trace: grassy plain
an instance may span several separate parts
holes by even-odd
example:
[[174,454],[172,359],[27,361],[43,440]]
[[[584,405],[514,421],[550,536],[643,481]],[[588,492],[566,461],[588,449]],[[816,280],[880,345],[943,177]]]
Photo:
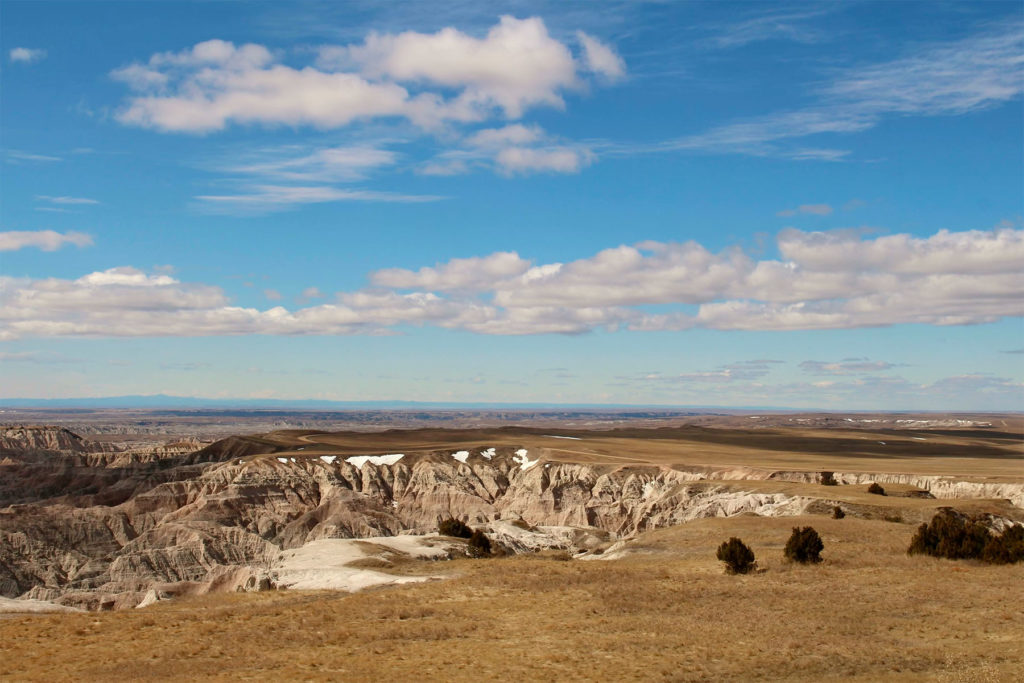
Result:
[[[281,592],[203,596],[126,612],[14,617],[0,620],[0,679],[5,680],[420,680],[844,680],[1015,681],[1024,669],[1024,615],[1019,602],[1024,566],[994,566],[905,556],[912,525],[851,519],[746,517],[708,519],[644,534],[631,542],[626,558],[607,561],[563,561],[555,554],[423,564],[423,572],[448,571],[449,580],[353,594]],[[781,552],[792,525],[813,524],[825,541],[824,564],[805,568],[784,563]],[[713,555],[717,544],[735,534],[753,547],[764,573],[727,577]]]

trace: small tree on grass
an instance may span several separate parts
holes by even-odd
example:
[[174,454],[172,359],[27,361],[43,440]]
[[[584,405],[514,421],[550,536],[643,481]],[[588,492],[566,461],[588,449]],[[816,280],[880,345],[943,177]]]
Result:
[[824,547],[823,543],[819,535],[813,527],[794,527],[791,535],[785,546],[784,553],[786,559],[803,564],[812,563],[818,563],[822,561],[820,554]]
[[884,488],[877,483],[878,482],[874,482],[868,487],[867,492],[873,494],[884,496],[886,495]]
[[439,532],[441,535],[459,538],[464,538],[468,539],[472,536],[473,532],[471,528],[461,521],[453,518],[449,518],[439,522]]
[[491,543],[487,536],[478,529],[473,531],[467,544],[468,553],[473,557],[483,557],[491,554]]
[[833,507],[833,511],[832,515],[833,519],[843,519],[846,515],[841,506],[837,505]]
[[738,538],[732,536],[727,542],[723,542],[719,547],[716,554],[717,559],[726,564],[726,572],[730,574],[746,574],[756,567],[754,552]]

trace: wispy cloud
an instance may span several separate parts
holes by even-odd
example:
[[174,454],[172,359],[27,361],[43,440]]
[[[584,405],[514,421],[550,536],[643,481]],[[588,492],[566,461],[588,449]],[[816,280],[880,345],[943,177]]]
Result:
[[96,205],[101,203],[98,200],[87,198],[63,196],[36,195],[35,199],[41,201],[59,205]]
[[866,359],[846,359],[836,362],[828,362],[808,360],[800,363],[799,368],[805,373],[817,375],[846,376],[880,372],[889,370],[901,366],[901,364],[895,364],[883,361],[873,361]]
[[[834,11],[836,7],[828,6],[821,6],[810,9],[802,8],[797,10],[789,9],[775,9],[761,13],[756,16],[716,27],[714,36],[708,43],[720,48],[734,48],[769,40],[785,40],[803,43],[814,43],[823,41],[828,39],[830,33],[808,24],[811,20]],[[761,10],[764,5],[756,5]]]
[[9,149],[5,153],[5,158],[9,163],[30,162],[42,163],[59,162],[64,160],[60,157]]
[[13,63],[19,63],[30,64],[40,61],[46,57],[47,51],[43,49],[37,49],[22,47],[15,47],[9,51],[9,60]]
[[799,214],[807,214],[821,216],[826,216],[833,213],[833,208],[827,204],[813,204],[811,205],[801,205],[794,209],[787,209],[777,212],[776,215],[780,217],[790,217]]
[[0,251],[15,251],[26,248],[36,248],[46,251],[54,251],[66,245],[74,245],[80,247],[88,246],[93,244],[93,238],[86,233],[78,232],[59,233],[52,230],[44,230],[42,231],[12,231],[0,232]]
[[819,135],[848,135],[873,128],[887,117],[912,115],[921,116],[962,115],[992,107],[1020,97],[1024,89],[1024,22],[1014,20],[954,42],[925,45],[900,58],[841,70],[827,83],[811,93],[816,101],[806,108],[779,112],[726,124],[698,133],[651,144],[614,146],[617,153],[644,153],[678,151],[782,157],[795,159],[842,160],[849,151],[837,149],[809,149],[791,146],[792,141]]
[[439,201],[445,197],[434,195],[414,195],[372,190],[350,189],[327,186],[252,185],[246,188],[243,193],[219,195],[200,195],[195,198],[210,207],[218,207],[224,211],[254,212],[282,210],[295,205],[353,201],[362,202],[417,203]]

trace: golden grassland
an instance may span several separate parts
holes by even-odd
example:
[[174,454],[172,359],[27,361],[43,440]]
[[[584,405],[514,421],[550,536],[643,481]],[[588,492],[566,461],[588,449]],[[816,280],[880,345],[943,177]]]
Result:
[[[125,612],[23,616],[0,620],[0,680],[343,680],[347,681],[490,680],[803,680],[1019,681],[1024,671],[1024,611],[1021,606],[1024,566],[994,566],[905,555],[913,525],[851,518],[836,521],[825,517],[774,518],[746,517],[708,519],[643,534],[630,543],[631,554],[616,561],[566,561],[557,554],[421,564],[423,573],[450,572],[451,579],[359,593],[302,592],[208,595]],[[819,531],[826,545],[821,566],[796,566],[784,562],[781,552],[792,526],[809,524]],[[737,535],[753,547],[763,572],[744,576],[726,576],[714,556],[718,543]],[[896,510],[911,499],[890,499]]]

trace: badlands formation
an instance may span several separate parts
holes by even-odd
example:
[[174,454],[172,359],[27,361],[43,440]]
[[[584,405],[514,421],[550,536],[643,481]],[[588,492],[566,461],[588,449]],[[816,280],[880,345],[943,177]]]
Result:
[[[504,555],[557,550],[580,560],[622,558],[640,534],[705,518],[828,516],[837,505],[851,518],[915,524],[928,520],[940,506],[953,506],[985,519],[994,530],[1024,519],[1024,466],[1019,427],[890,419],[883,427],[862,423],[843,428],[710,428],[701,426],[593,431],[514,428],[469,430],[429,429],[338,433],[292,430],[226,438],[204,447],[188,439],[142,449],[86,440],[60,427],[7,426],[0,436],[0,611],[115,610],[214,592],[320,589],[356,590],[376,585],[421,582],[444,574],[439,564],[413,575],[399,570],[404,560],[446,560],[465,555],[463,541],[438,536],[438,522],[451,516],[484,530]],[[866,494],[871,482],[883,484],[889,496]],[[823,486],[823,472],[832,472],[837,485]]]

